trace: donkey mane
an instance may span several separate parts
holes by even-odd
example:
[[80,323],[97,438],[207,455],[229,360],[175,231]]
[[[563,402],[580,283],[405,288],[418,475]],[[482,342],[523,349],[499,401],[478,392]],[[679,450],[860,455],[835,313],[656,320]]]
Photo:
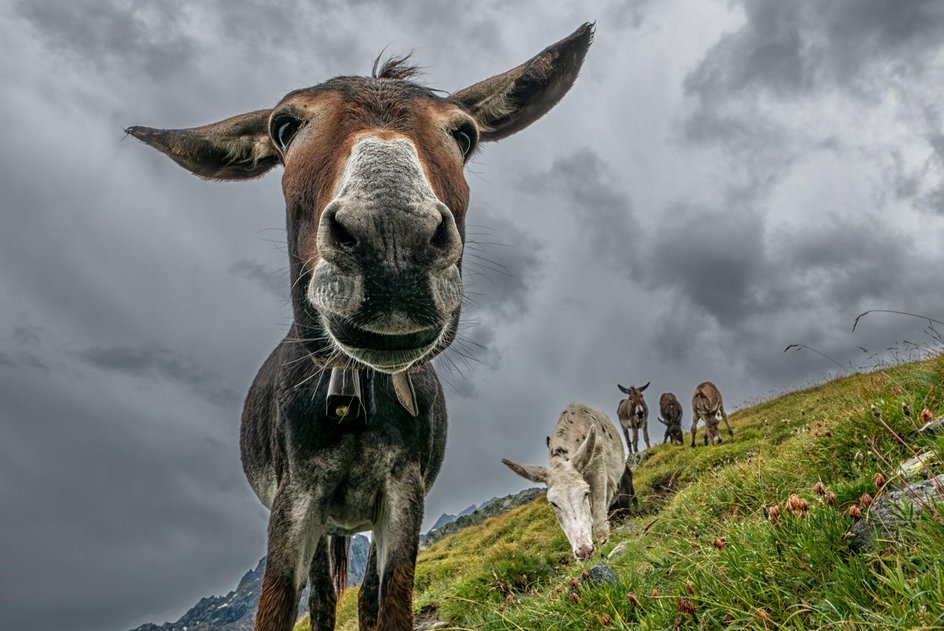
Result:
[[408,63],[412,55],[412,52],[403,56],[390,56],[381,63],[384,52],[382,50],[375,59],[372,68],[371,77],[375,79],[388,79],[408,81],[417,77],[421,72],[420,68],[412,64]]

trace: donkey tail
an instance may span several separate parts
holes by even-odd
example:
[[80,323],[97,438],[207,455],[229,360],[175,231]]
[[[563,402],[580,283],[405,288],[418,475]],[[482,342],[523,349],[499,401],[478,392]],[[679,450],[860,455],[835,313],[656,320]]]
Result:
[[330,543],[329,555],[330,565],[330,572],[335,591],[338,597],[342,594],[347,585],[348,573],[348,558],[350,541],[349,537],[341,536],[330,536]]

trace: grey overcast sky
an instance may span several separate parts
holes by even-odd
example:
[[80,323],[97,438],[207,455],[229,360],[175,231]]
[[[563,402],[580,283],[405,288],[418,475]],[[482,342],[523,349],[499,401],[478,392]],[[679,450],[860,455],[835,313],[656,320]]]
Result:
[[875,315],[853,334],[854,315],[868,308],[902,309],[944,315],[941,275],[944,248],[944,3],[933,0],[700,0],[560,2],[485,0],[472,9],[456,2],[137,2],[132,0],[0,1],[0,119],[6,123],[0,165],[0,627],[5,629],[115,631],[175,618],[201,595],[226,592],[263,553],[267,514],[245,483],[236,446],[241,400],[258,367],[290,323],[280,175],[242,184],[204,183],[120,132],[125,125],[193,126],[273,104],[288,91],[340,74],[367,73],[378,51],[413,52],[428,85],[451,91],[516,65],[587,20],[597,20],[597,36],[576,86],[557,108],[533,127],[482,152],[467,168],[472,192],[466,277],[471,307],[465,314],[460,352],[441,362],[450,411],[449,447],[441,476],[427,499],[427,525],[439,515],[527,486],[498,460],[541,461],[546,434],[565,404],[575,399],[615,413],[618,383],[652,382],[650,401],[671,390],[686,403],[696,383],[711,378],[732,406],[826,377],[836,366],[812,352],[782,353],[787,343],[803,343],[855,367],[898,340],[924,341],[921,321]]

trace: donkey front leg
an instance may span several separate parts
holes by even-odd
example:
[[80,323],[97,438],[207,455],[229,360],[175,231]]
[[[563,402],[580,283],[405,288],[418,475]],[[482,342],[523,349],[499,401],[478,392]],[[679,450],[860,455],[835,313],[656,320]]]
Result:
[[378,525],[374,532],[377,544],[377,571],[380,581],[377,629],[381,631],[413,631],[412,596],[420,530],[423,514],[425,487],[417,465],[410,465],[396,478],[388,478],[385,490],[381,514]]
[[335,625],[336,606],[337,596],[331,575],[328,548],[329,537],[323,534],[320,539],[310,566],[309,579],[310,584],[309,609],[312,631],[334,631]]
[[632,424],[632,439],[633,443],[632,452],[639,452],[638,445],[638,428],[636,424]]
[[627,449],[630,453],[633,453],[633,444],[631,441],[629,433],[627,427],[621,423],[621,425],[624,435],[626,441]]
[[323,523],[313,509],[317,504],[311,496],[303,491],[280,488],[273,501],[268,530],[267,556],[254,631],[290,631],[295,623],[299,597],[307,576],[318,543],[322,536]]
[[648,432],[648,424],[647,420],[643,420],[642,427],[643,432],[643,436],[647,451],[651,447]]
[[365,574],[358,595],[358,619],[360,631],[374,631],[377,627],[380,593],[380,583],[377,568],[377,551],[376,542],[371,542]]

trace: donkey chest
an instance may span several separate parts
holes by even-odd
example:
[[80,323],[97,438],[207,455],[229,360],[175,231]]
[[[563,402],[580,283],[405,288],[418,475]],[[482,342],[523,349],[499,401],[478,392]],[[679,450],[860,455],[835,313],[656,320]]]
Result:
[[404,443],[400,437],[379,431],[369,431],[343,435],[331,444],[308,450],[301,450],[294,455],[290,475],[302,484],[321,506],[329,532],[336,534],[347,534],[372,528],[387,497],[391,482],[401,476],[407,468],[417,466],[422,450],[418,445]]

